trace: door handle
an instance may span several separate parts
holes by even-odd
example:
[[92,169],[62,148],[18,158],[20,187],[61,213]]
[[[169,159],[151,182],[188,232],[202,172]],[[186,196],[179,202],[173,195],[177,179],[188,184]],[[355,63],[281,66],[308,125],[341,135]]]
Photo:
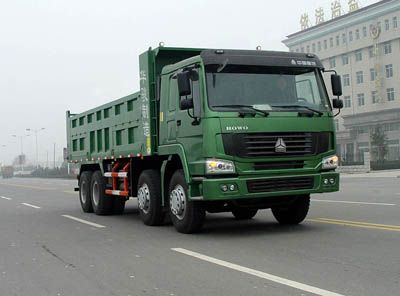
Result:
[[181,120],[177,120],[176,122],[177,126],[181,126]]

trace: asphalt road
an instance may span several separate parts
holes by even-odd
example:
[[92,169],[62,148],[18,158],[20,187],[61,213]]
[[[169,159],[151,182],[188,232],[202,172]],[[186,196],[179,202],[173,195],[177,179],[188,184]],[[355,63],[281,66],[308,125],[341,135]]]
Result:
[[203,233],[192,235],[179,234],[169,225],[158,227],[146,227],[139,219],[136,201],[129,201],[124,216],[99,216],[83,213],[80,208],[77,193],[72,191],[77,182],[70,180],[28,179],[15,179],[0,180],[0,295],[74,295],[133,295],[167,295],[171,296],[206,295],[319,295],[327,296],[348,295],[400,295],[400,179],[394,174],[373,174],[354,176],[344,176],[341,181],[341,192],[314,196],[308,219],[302,225],[286,227],[278,226],[269,210],[260,211],[252,221],[236,222],[229,213],[208,215]]

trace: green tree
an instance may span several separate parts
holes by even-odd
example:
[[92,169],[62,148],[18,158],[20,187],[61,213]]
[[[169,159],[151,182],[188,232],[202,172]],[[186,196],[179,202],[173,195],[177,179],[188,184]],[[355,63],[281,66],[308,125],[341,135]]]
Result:
[[373,128],[370,136],[372,149],[372,155],[373,159],[378,161],[383,162],[388,152],[388,140],[384,130],[382,126],[378,125],[374,128]]

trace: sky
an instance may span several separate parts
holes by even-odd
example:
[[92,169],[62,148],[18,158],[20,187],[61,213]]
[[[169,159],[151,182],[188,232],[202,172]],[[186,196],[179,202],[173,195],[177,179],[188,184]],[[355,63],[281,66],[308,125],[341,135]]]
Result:
[[[161,40],[167,46],[213,48],[254,49],[259,45],[265,50],[288,50],[281,42],[288,35],[300,30],[299,20],[302,13],[308,13],[313,24],[315,9],[322,6],[325,10],[326,21],[330,17],[330,0],[283,0],[279,1],[261,0],[234,1],[218,0],[167,0],[140,1],[130,0],[70,0],[66,1],[46,0],[0,0],[0,163],[9,164],[21,151],[21,138],[11,136],[22,136],[23,152],[31,164],[36,162],[35,143],[35,134],[25,130],[46,128],[37,133],[39,163],[45,164],[48,157],[53,160],[53,149],[55,143],[57,160],[62,160],[62,148],[66,146],[65,112],[78,113],[137,91],[139,87],[138,72],[138,55],[151,47],[157,47]],[[348,11],[347,0],[341,0],[344,12]],[[358,1],[364,7],[377,1]]]

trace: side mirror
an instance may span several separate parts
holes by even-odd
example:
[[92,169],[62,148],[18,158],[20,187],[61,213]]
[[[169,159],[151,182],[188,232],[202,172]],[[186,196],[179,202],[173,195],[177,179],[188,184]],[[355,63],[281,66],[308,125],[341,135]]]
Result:
[[180,100],[180,108],[181,110],[185,110],[192,109],[194,106],[193,99],[184,99]]
[[342,94],[342,90],[341,79],[340,75],[334,74],[331,75],[331,79],[332,91],[333,95],[337,96],[341,96]]
[[190,73],[189,71],[184,71],[177,74],[177,79],[179,95],[182,96],[187,96],[191,94],[191,90]]
[[338,109],[342,109],[343,107],[343,101],[339,99],[334,99],[332,100],[333,106],[333,108]]

